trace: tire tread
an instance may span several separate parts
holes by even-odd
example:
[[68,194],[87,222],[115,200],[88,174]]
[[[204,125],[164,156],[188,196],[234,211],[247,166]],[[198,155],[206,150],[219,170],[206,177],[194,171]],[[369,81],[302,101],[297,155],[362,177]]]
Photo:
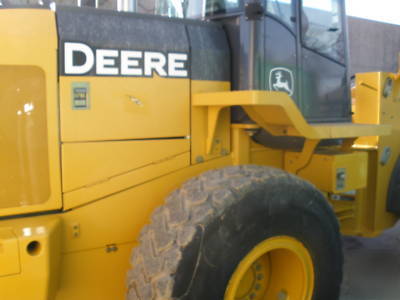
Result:
[[[151,218],[151,222],[142,229],[139,240],[139,245],[133,249],[131,260],[132,269],[128,272],[127,281],[128,291],[127,300],[172,300],[174,278],[183,250],[192,240],[195,235],[197,226],[205,225],[213,219],[221,215],[224,210],[250,190],[254,184],[274,179],[294,182],[305,189],[311,189],[319,193],[312,185],[290,174],[279,169],[253,165],[247,165],[208,171],[184,183],[180,189],[174,191],[168,196],[164,205],[156,209]],[[333,215],[330,207],[326,204],[327,214]],[[333,222],[336,231],[339,231],[336,218]]]

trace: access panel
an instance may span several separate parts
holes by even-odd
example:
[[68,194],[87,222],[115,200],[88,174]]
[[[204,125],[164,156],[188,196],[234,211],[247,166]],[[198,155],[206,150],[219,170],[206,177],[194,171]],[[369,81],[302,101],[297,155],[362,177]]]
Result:
[[120,140],[175,137],[184,137],[189,135],[189,109],[190,105],[189,84],[189,44],[184,24],[170,19],[145,15],[79,8],[58,8],[57,15],[59,36],[60,86],[61,134],[63,142]]

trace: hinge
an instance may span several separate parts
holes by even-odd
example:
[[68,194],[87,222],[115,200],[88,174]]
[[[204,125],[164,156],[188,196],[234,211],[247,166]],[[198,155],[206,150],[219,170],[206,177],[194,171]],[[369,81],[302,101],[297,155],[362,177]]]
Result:
[[252,2],[250,3],[246,3],[245,6],[245,14],[246,20],[261,20],[264,15],[264,7],[258,2]]

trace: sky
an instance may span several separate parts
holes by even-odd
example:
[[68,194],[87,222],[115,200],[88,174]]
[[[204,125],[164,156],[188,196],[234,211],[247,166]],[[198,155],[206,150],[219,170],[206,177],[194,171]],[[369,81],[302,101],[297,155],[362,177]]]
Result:
[[353,16],[370,19],[383,22],[396,24],[400,24],[400,0],[346,0],[346,9],[348,14]]

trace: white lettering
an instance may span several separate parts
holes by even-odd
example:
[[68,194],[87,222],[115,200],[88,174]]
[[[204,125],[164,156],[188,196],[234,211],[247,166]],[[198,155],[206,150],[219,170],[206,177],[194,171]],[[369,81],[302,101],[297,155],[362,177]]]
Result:
[[95,71],[94,75],[123,76],[142,76],[151,77],[156,73],[161,77],[173,77],[184,78],[188,77],[187,63],[188,59],[188,54],[182,53],[169,53],[166,55],[160,52],[148,51],[138,51],[107,49],[100,49],[92,50],[88,45],[81,43],[66,42],[64,45],[64,71],[65,75],[82,75]]
[[[66,58],[64,63],[65,67],[65,74],[84,74],[90,71],[94,64],[94,55],[90,47],[84,44],[80,43],[65,43],[64,45],[65,53],[64,57]],[[74,62],[74,53],[79,52],[85,56],[85,62],[81,65],[76,65]]]
[[115,60],[118,56],[118,51],[116,50],[106,50],[100,49],[96,51],[96,70],[97,74],[102,75],[117,75],[119,74],[119,70],[115,66]]
[[142,76],[143,76],[143,69],[139,68],[140,63],[139,59],[142,59],[143,55],[143,52],[139,51],[121,51],[121,75]]
[[166,61],[166,57],[162,53],[156,52],[145,52],[144,59],[144,63],[145,73],[144,71],[145,76],[152,76],[153,74],[153,70],[157,72],[159,76],[163,77],[167,76],[167,74],[165,70]]
[[169,54],[168,55],[168,75],[172,77],[188,77],[188,72],[186,68],[185,70],[185,63],[188,59],[188,55],[186,54],[181,54],[171,53]]

